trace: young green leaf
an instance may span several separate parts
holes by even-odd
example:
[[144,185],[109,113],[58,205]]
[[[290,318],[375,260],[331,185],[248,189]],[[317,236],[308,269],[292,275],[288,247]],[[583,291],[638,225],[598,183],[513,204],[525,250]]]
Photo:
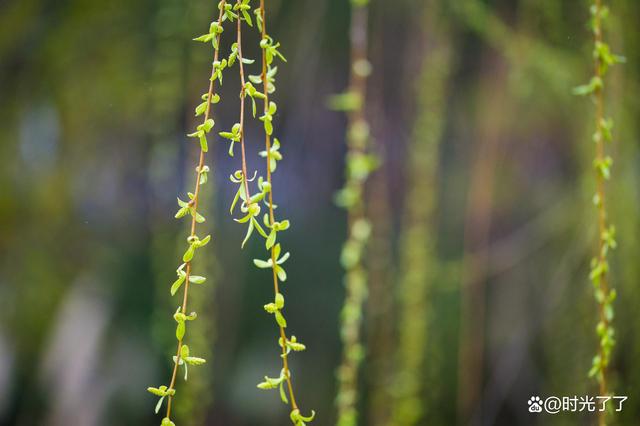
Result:
[[206,278],[202,276],[192,275],[190,275],[189,279],[190,283],[197,284],[203,284],[206,280]]

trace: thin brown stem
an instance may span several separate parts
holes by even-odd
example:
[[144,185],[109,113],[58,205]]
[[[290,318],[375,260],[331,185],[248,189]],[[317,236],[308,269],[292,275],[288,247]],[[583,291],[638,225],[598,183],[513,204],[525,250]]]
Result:
[[[278,325],[280,337],[282,341],[282,354],[281,356],[292,410],[297,410],[298,408],[294,392],[288,361],[287,346],[286,347],[287,337],[284,327]],[[269,210],[269,220],[272,228],[274,224],[275,218],[273,204],[273,191],[271,167],[271,141],[269,133],[265,132],[265,144],[267,156],[266,158],[267,170],[267,181],[271,189],[268,194]],[[268,113],[269,102],[266,55],[263,49],[262,56],[262,63],[261,78],[263,87],[264,103],[264,113]],[[261,38],[265,40],[266,34],[266,30],[265,7],[264,0],[260,0],[260,13],[262,24]],[[275,267],[272,269],[274,293],[276,296],[279,292],[279,286],[278,279]],[[273,265],[276,265],[275,245],[271,249],[271,260]]]
[[[193,199],[191,200],[194,210],[192,217],[190,229],[190,237],[194,237],[196,232],[196,214],[199,200],[200,188],[201,172],[203,168],[205,159],[205,152],[200,148],[198,165],[196,171],[196,179]],[[207,103],[203,123],[209,119],[211,106],[211,101],[215,92],[215,80],[214,76],[215,70],[215,66],[212,69],[209,87],[207,97]],[[186,262],[184,291],[181,312],[186,315],[188,299],[189,281],[191,271],[191,261]],[[176,359],[174,363],[169,389],[174,389],[179,364],[179,360],[183,339],[179,339],[177,344]],[[173,396],[169,394],[167,404],[166,417],[170,418]],[[221,4],[218,20],[219,26],[222,22],[224,6],[225,1],[223,0]],[[214,48],[214,63],[218,62],[219,54],[219,47]],[[219,46],[220,40],[220,34],[216,35],[217,41],[216,46]]]
[[[606,250],[605,246],[606,242],[602,237],[607,230],[605,179],[602,173],[596,170],[596,192],[598,201],[597,205],[598,221],[598,260],[601,264],[606,262]],[[603,88],[598,87],[595,92],[596,116],[596,134],[600,136],[596,138],[596,161],[600,163],[604,161],[605,157],[605,152],[603,132],[604,108]],[[602,7],[601,0],[596,0],[595,5],[594,26],[593,30],[594,34],[594,42],[596,46],[602,43],[602,30],[601,13]],[[603,362],[599,379],[599,394],[603,396],[607,395],[607,365]],[[609,328],[609,321],[605,312],[605,303],[604,299],[598,302],[598,312],[600,320],[605,326],[605,330]],[[609,290],[607,273],[605,270],[600,277],[600,289],[605,297],[609,295]],[[600,55],[595,55],[594,68],[595,76],[602,81],[603,76],[601,59]],[[604,426],[606,423],[606,412],[600,410],[598,416],[599,425]],[[602,344],[600,344],[599,351],[600,359],[604,361],[606,356]]]
[[[242,169],[246,198],[247,208],[250,203],[250,195],[248,183],[248,178],[246,162],[246,157],[244,141],[244,123],[245,101],[245,80],[242,51],[242,35],[241,24],[242,20],[240,14],[237,19],[237,46],[239,71],[241,83],[240,100],[240,135],[241,155]],[[240,0],[238,0],[236,4],[241,4]]]
[[[361,259],[355,264],[345,270],[346,293],[344,307],[352,307],[357,314],[343,316],[341,327],[343,350],[341,363],[338,370],[337,425],[351,425],[356,423],[356,415],[358,371],[360,362],[362,309],[366,295],[366,275]],[[347,137],[347,160],[357,156],[366,155],[366,146],[368,142],[368,124],[365,116],[366,82],[370,66],[367,58],[368,24],[368,9],[366,5],[357,5],[352,1],[350,29],[350,76],[348,93],[356,99],[357,106],[348,112]],[[358,195],[356,201],[347,207],[347,217],[348,243],[354,239],[354,225],[359,221],[365,219],[365,212],[363,198],[365,180],[351,175],[347,170],[345,188],[349,187]],[[364,249],[364,241],[359,243]]]

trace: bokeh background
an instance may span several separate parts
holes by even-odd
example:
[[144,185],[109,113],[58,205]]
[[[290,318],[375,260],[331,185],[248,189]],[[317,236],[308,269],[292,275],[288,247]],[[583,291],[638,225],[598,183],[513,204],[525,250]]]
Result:
[[[372,65],[367,110],[381,167],[368,182],[367,207],[375,229],[367,260],[371,276],[365,323],[366,358],[362,370],[361,424],[386,426],[394,409],[419,384],[409,404],[421,416],[418,424],[547,425],[594,424],[585,413],[537,417],[526,412],[528,397],[596,394],[595,384],[586,377],[595,348],[596,308],[587,274],[596,238],[592,191],[592,102],[571,95],[572,88],[589,80],[592,68],[587,2],[554,0],[371,0],[369,38]],[[189,39],[207,31],[217,2],[206,0],[0,0],[0,425],[158,425],[153,409],[157,399],[144,390],[168,380],[175,343],[173,313],[177,304],[169,294],[187,225],[174,219],[175,197],[191,187],[197,146],[184,135],[194,127],[193,108],[206,88],[212,49]],[[309,348],[291,359],[299,400],[318,412],[316,425],[334,424],[335,369],[340,359],[339,315],[344,293],[339,255],[345,232],[345,213],[333,204],[333,194],[343,183],[345,117],[326,108],[326,98],[347,86],[349,53],[349,2],[345,0],[271,0],[267,2],[270,32],[281,42],[289,63],[279,66],[276,127],[285,158],[274,177],[279,206],[293,228],[282,236],[291,253],[285,290],[290,328]],[[210,361],[192,369],[187,387],[181,381],[176,405],[178,425],[281,425],[290,422],[276,392],[265,393],[254,386],[266,374],[277,375],[279,359],[274,323],[261,307],[272,297],[270,284],[250,260],[263,252],[256,239],[241,251],[242,230],[227,213],[234,189],[227,177],[238,165],[226,156],[227,144],[215,139],[209,162],[214,172],[202,205],[210,219],[205,226],[214,238],[202,260],[210,280],[192,293],[191,303],[201,316],[190,329],[190,345]],[[615,119],[614,168],[609,190],[611,220],[617,226],[619,246],[612,256],[612,281],[620,296],[616,304],[617,343],[612,368],[612,388],[629,399],[612,424],[633,425],[640,419],[640,320],[639,155],[640,109],[640,1],[612,0],[606,35],[614,51],[626,55],[627,64],[613,68],[607,81],[607,111]],[[238,78],[227,72],[222,90],[223,104],[214,110],[219,131],[236,122]],[[262,167],[259,122],[248,127],[249,169]],[[254,30],[245,40],[245,56],[258,57],[257,38]],[[424,369],[406,373],[411,354],[424,355]],[[460,413],[460,400],[471,401]]]

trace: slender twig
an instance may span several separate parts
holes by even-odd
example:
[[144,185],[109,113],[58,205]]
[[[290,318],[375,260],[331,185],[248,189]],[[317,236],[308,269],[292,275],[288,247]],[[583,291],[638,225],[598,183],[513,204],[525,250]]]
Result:
[[[289,351],[302,351],[306,347],[293,336],[289,339],[285,332],[287,324],[282,312],[285,301],[279,290],[278,280],[286,281],[286,273],[282,265],[288,258],[290,254],[286,253],[280,258],[281,244],[276,244],[276,234],[289,228],[289,220],[275,221],[272,188],[272,171],[276,169],[275,163],[283,157],[275,153],[280,146],[277,139],[271,144],[270,136],[273,131],[272,119],[277,109],[275,102],[269,102],[268,93],[276,89],[272,83],[277,69],[269,65],[276,56],[285,61],[278,49],[280,43],[274,43],[272,37],[266,36],[264,2],[254,11],[261,34],[262,64],[261,75],[248,75],[249,82],[245,80],[244,63],[250,64],[254,61],[243,57],[242,48],[242,21],[246,21],[249,26],[253,26],[250,14],[250,0],[237,0],[232,12],[228,10],[230,19],[237,19],[237,40],[226,64],[232,65],[238,60],[241,87],[240,92],[240,122],[235,124],[230,132],[221,132],[220,135],[232,141],[228,155],[233,156],[233,143],[240,142],[242,170],[236,171],[229,179],[234,183],[238,183],[239,187],[230,209],[232,215],[237,201],[242,200],[240,209],[245,216],[234,220],[239,223],[246,223],[248,227],[242,246],[247,242],[255,229],[264,238],[266,249],[270,251],[269,260],[253,259],[254,265],[261,269],[272,268],[274,291],[274,302],[264,305],[265,311],[273,315],[279,329],[279,343],[282,348],[281,356],[283,365],[279,378],[265,376],[265,380],[256,386],[261,389],[279,389],[281,398],[285,404],[291,404],[290,418],[296,426],[303,426],[314,419],[314,412],[309,416],[304,416],[300,413],[294,393],[288,361]],[[258,190],[252,197],[249,190],[248,182],[253,179],[248,177],[244,139],[245,117],[245,101],[247,96],[251,97],[253,117],[256,113],[256,98],[264,100],[264,115],[259,119],[264,122],[266,151],[259,154],[267,158],[267,181],[263,180],[262,175],[258,180]],[[270,229],[269,236],[256,219],[260,212],[260,202],[268,203],[269,213],[264,215],[264,225]],[[252,83],[263,83],[263,93],[257,91]]]
[[[596,188],[593,200],[597,211],[597,222],[598,234],[597,253],[591,264],[590,279],[593,284],[599,320],[595,330],[599,340],[598,354],[594,357],[589,375],[597,379],[600,396],[608,396],[610,391],[608,387],[608,372],[612,351],[615,344],[615,331],[611,324],[614,317],[613,303],[616,297],[616,291],[610,287],[609,275],[608,252],[616,247],[615,234],[615,227],[608,222],[607,215],[606,182],[610,177],[612,161],[611,156],[606,155],[605,144],[612,141],[613,120],[605,118],[603,89],[605,76],[609,66],[625,61],[623,57],[612,54],[603,37],[603,22],[609,10],[603,5],[601,0],[595,0],[591,8],[592,19],[591,23],[594,45],[593,51],[594,65],[594,74],[589,83],[575,88],[574,93],[580,95],[591,95],[595,105],[595,131],[592,138],[595,143],[595,157],[593,163],[595,171]],[[598,410],[598,421],[600,426],[606,425],[606,410]]]
[[[604,109],[603,84],[594,87],[596,129],[595,134],[596,152],[595,156],[596,172],[596,200],[598,231],[598,244],[597,265],[606,265],[602,270],[599,277],[595,277],[594,284],[598,284],[596,299],[598,303],[598,314],[599,318],[598,331],[600,342],[598,351],[599,355],[600,370],[597,376],[599,387],[599,394],[603,396],[608,395],[608,369],[610,358],[610,354],[613,344],[611,321],[613,315],[608,315],[606,310],[613,309],[607,306],[611,303],[611,294],[608,279],[608,267],[607,256],[609,248],[616,247],[606,236],[613,238],[607,219],[607,204],[605,189],[605,182],[609,173],[605,173],[597,165],[606,165],[604,126],[605,122]],[[598,54],[599,46],[603,46],[602,25],[602,13],[603,7],[600,0],[596,0],[593,21],[593,28],[595,52],[594,59],[594,74],[596,79],[602,83],[605,72],[602,55]],[[598,421],[600,426],[604,426],[606,422],[606,411],[598,411]]]
[[[200,151],[198,165],[196,169],[196,180],[193,199],[190,202],[193,206],[195,212],[197,212],[200,192],[200,183],[202,174],[200,171],[204,168],[205,152],[201,146]],[[185,274],[186,274],[181,312],[186,315],[191,271],[191,261],[186,262]],[[203,121],[206,122],[209,118],[212,98],[215,92],[215,78],[213,78],[215,70],[215,66],[212,71],[207,97],[207,103]],[[180,355],[183,343],[183,339],[179,339],[177,344],[176,357],[172,373],[169,389],[174,389],[179,363]],[[196,230],[196,219],[197,215],[193,213],[190,228],[190,237],[194,237]],[[168,395],[166,414],[166,418],[170,418],[173,395]],[[219,47],[214,48],[214,63],[217,62],[219,55]],[[218,22],[219,26],[222,22],[223,14],[223,7],[220,7]],[[219,46],[220,35],[217,35],[217,46]],[[223,0],[222,5],[226,2]]]
[[[242,20],[239,16],[237,19],[237,45],[238,57],[239,73],[241,82],[240,103],[240,135],[241,155],[242,169],[245,191],[247,199],[247,207],[251,202],[251,198],[249,190],[245,148],[244,139],[244,123],[245,101],[245,78],[243,62],[242,47],[242,27],[241,29]],[[237,4],[242,3],[238,0]]]
[[[284,343],[288,341],[284,327],[278,324],[280,337],[282,340],[282,362],[286,380],[292,410],[297,410],[298,408],[294,392],[288,361],[287,347]],[[269,134],[265,131],[265,138],[267,173],[267,181],[271,189],[268,194],[269,216],[269,222],[272,228],[275,222],[275,218],[273,204],[273,191],[271,167],[272,156],[271,147],[271,139]],[[266,56],[263,49],[261,63],[262,61],[261,78],[263,87],[264,103],[264,113],[268,113],[269,103],[269,98],[267,76],[267,69]],[[264,0],[260,0],[261,32],[262,40],[267,36],[266,30],[265,7]],[[275,295],[279,294],[279,284],[275,267],[272,270],[274,293]],[[276,264],[275,246],[272,246],[270,252],[272,263]]]
[[[599,236],[607,230],[607,223],[605,185],[605,180],[602,173],[596,173],[596,193],[599,201],[597,206]],[[596,133],[602,134],[602,122],[604,118],[604,107],[603,90],[599,88],[595,90],[596,106]],[[594,19],[594,40],[596,44],[602,43],[602,35],[600,11],[602,6],[600,0],[596,0],[595,4],[597,9]],[[607,367],[603,365],[601,378],[599,381],[599,387],[600,395],[607,395]],[[604,141],[602,137],[596,139],[596,161],[604,161],[605,156],[604,149]],[[600,262],[606,262],[605,240],[598,238],[598,257]],[[608,276],[604,272],[601,277],[600,286],[603,293],[608,294]],[[596,77],[601,79],[603,77],[601,67],[600,58],[596,57],[594,64],[594,69]],[[604,312],[604,304],[599,302],[598,306],[600,319],[607,327],[609,322]],[[603,415],[599,415],[599,419],[600,425],[604,424]],[[604,356],[602,347],[599,348],[601,357]]]
[[345,186],[338,195],[338,201],[347,211],[347,222],[348,236],[343,248],[341,259],[345,272],[346,295],[341,318],[341,334],[343,346],[342,360],[338,370],[338,393],[336,398],[337,414],[337,425],[342,426],[351,426],[357,423],[357,401],[359,368],[363,355],[361,336],[362,311],[367,292],[367,276],[363,261],[364,253],[371,229],[370,224],[366,217],[363,199],[366,179],[377,163],[373,156],[368,154],[369,126],[365,116],[366,88],[367,77],[370,73],[370,64],[367,59],[368,15],[367,1],[351,1],[352,9],[350,29],[351,52],[350,57],[350,78],[348,92],[334,99],[335,107],[346,111],[348,119],[347,134],[346,177]]

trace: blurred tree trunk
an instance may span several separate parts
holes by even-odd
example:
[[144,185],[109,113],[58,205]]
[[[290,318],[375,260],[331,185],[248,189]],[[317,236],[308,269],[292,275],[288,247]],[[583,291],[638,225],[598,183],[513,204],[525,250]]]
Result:
[[502,110],[505,104],[506,88],[506,73],[505,64],[494,54],[488,53],[485,59],[477,100],[476,137],[471,148],[471,161],[466,211],[464,223],[464,247],[461,288],[461,318],[460,329],[458,395],[458,424],[482,425],[482,401],[484,384],[486,311],[486,292],[485,288],[489,255],[487,248],[490,242],[491,224],[495,171],[502,143],[505,114]]

